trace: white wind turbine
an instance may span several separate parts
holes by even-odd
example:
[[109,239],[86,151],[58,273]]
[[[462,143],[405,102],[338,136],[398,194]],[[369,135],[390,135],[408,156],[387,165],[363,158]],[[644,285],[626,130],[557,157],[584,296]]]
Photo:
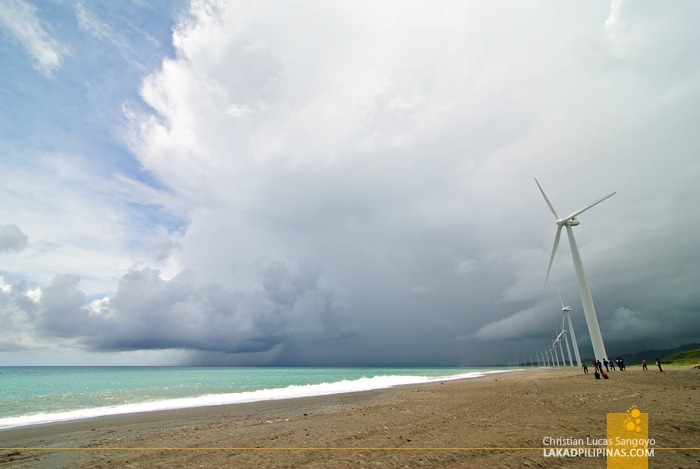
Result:
[[549,351],[550,357],[551,362],[553,367],[558,365],[556,364],[555,359],[554,353],[552,348],[550,347]]
[[559,350],[561,357],[562,366],[566,367],[566,359],[565,359],[563,350],[562,345],[561,336],[563,334],[560,334],[560,336],[556,339],[557,340],[554,342],[559,344]]
[[556,338],[553,343],[553,346],[556,353],[556,349],[557,343],[559,346],[559,350],[558,355],[561,359],[560,364],[561,362],[561,366],[566,366],[566,363],[564,355],[562,348],[561,337],[561,332]]
[[569,366],[574,367],[573,363],[570,345],[569,346],[569,341],[567,336],[568,332],[566,329],[566,324],[564,315],[562,314],[561,330],[559,334],[555,340],[555,343],[559,341],[562,358],[565,367],[566,365],[566,359],[562,350],[561,349],[561,340],[562,336],[563,336],[569,361]]
[[614,192],[595,201],[573,212],[568,216],[560,218],[544,192],[536,178],[535,180],[546,202],[556,219],[557,229],[553,247],[545,280],[545,287],[558,246],[562,228],[566,227],[570,248],[577,277],[580,294],[591,341],[596,359],[601,361],[607,357],[588,282],[585,274],[577,245],[575,239],[572,228],[580,223],[576,217],[585,211],[614,195]]
[[[582,365],[579,350],[571,317],[572,308],[569,306],[565,306],[562,299],[558,291],[558,294],[562,307],[563,323],[566,319],[568,323],[568,332],[570,335],[572,340],[572,344],[578,368],[581,368]],[[567,349],[569,345],[567,340]],[[571,355],[570,360],[571,362]]]
[[[562,332],[566,346],[567,355],[568,357],[570,367],[574,367],[570,345],[568,338],[568,331],[564,328],[563,327]],[[563,317],[562,322],[564,325],[564,319]]]
[[552,348],[555,359],[555,365],[557,366],[561,366],[558,353],[556,349],[556,347],[558,339],[555,339],[555,340],[552,345]]
[[561,355],[562,355],[562,361],[565,367],[566,365],[566,358],[562,349],[562,345],[561,340],[562,336],[564,338],[564,342],[566,345],[566,351],[568,356],[569,362],[569,366],[573,367],[573,362],[566,329],[564,327],[564,323],[562,320],[562,329],[557,337],[556,342],[559,342]]

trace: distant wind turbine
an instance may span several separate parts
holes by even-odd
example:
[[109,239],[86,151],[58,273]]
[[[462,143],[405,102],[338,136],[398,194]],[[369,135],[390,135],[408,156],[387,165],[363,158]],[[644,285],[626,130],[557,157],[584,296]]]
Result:
[[[563,321],[567,319],[568,325],[568,332],[570,335],[572,340],[572,344],[578,368],[581,368],[582,365],[579,350],[575,333],[571,317],[572,308],[569,306],[565,306],[562,299],[558,291],[558,294],[562,308]],[[568,346],[568,340],[567,342],[567,348]]]
[[566,347],[567,356],[569,361],[569,366],[573,367],[574,365],[572,357],[571,350],[567,334],[568,334],[564,326],[564,318],[562,318],[562,333]]
[[[567,366],[566,363],[566,358],[562,349],[562,342],[561,338],[563,337],[566,338],[565,332],[563,329],[556,338],[554,342],[554,345],[559,344],[560,352],[563,365],[563,366]],[[571,357],[570,353],[570,349],[569,352],[569,358]],[[571,360],[570,359],[570,364],[572,364]],[[568,342],[567,340],[567,344],[568,346]]]
[[562,331],[555,341],[555,345],[557,342],[559,345],[559,352],[561,356],[561,358],[562,366],[566,367],[566,362],[562,346],[561,336],[564,335]]
[[566,227],[570,248],[577,277],[580,294],[591,341],[596,359],[601,361],[607,357],[588,282],[583,267],[579,251],[575,239],[572,228],[580,223],[576,217],[585,211],[614,195],[616,191],[595,201],[575,211],[563,218],[559,216],[544,192],[536,178],[536,183],[546,202],[556,219],[557,229],[553,247],[545,280],[545,287],[558,246],[562,228]]
[[562,314],[561,330],[559,334],[555,340],[555,343],[559,341],[562,358],[565,367],[566,365],[566,358],[562,350],[561,338],[563,337],[566,345],[566,351],[568,356],[569,362],[569,366],[574,367],[573,363],[570,345],[569,346],[569,341],[567,336],[568,332],[566,329],[565,317]]

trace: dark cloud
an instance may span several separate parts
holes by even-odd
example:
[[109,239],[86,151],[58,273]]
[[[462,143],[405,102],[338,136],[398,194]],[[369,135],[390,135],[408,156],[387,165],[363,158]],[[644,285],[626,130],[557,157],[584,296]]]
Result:
[[79,288],[80,278],[74,275],[63,274],[55,276],[51,284],[43,289],[39,305],[39,312],[36,324],[37,329],[45,335],[61,337],[81,337],[90,332],[95,325],[90,317],[88,308],[86,304],[87,296]]
[[13,224],[14,225],[0,225],[0,253],[5,252],[17,252],[25,249],[28,245],[28,238],[17,225]]
[[71,275],[56,275],[51,285],[44,288],[39,302],[34,306],[19,289],[4,297],[4,312],[13,318],[13,310],[24,309],[25,326],[33,328],[45,337],[72,338],[92,350],[101,351],[183,349],[195,351],[251,354],[269,351],[294,339],[311,340],[339,335],[333,328],[343,314],[343,307],[329,290],[322,285],[318,273],[311,271],[300,272],[285,264],[275,263],[261,268],[262,289],[245,292],[228,291],[219,285],[198,284],[197,276],[191,271],[184,272],[169,280],[162,279],[159,271],[148,268],[129,272],[120,280],[117,292],[96,309],[87,305],[86,296],[79,288],[79,278]]

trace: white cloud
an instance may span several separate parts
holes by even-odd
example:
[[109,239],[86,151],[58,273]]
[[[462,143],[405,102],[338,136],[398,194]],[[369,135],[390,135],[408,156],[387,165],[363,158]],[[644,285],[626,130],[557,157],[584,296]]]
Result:
[[8,293],[11,291],[11,287],[10,286],[5,284],[4,277],[0,276],[0,292],[4,293]]
[[24,48],[33,60],[36,68],[47,76],[51,75],[61,64],[64,48],[47,31],[38,16],[37,8],[22,0],[2,0],[0,10],[0,27]]
[[[167,266],[176,259],[169,259],[165,247],[168,242],[177,243],[180,217],[185,215],[175,197],[120,174],[101,175],[85,158],[62,154],[31,155],[27,152],[27,161],[6,162],[0,175],[0,192],[5,203],[1,211],[3,218],[15,223],[0,228],[0,251],[9,253],[3,259],[4,268],[11,272],[31,272],[33,280],[45,285],[58,273],[70,272],[80,275],[88,294],[105,293],[113,290],[119,277],[133,267],[142,264]],[[154,258],[153,238],[158,238],[161,247]]]

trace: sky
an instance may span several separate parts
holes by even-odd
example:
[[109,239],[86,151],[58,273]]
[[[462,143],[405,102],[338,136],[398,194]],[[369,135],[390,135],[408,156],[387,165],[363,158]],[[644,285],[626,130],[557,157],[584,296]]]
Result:
[[608,194],[615,195],[580,215],[575,232],[609,356],[700,342],[700,217],[695,216],[700,198],[700,54],[700,3],[693,1],[336,1],[141,1],[0,0],[0,365],[476,366],[530,360],[549,347],[561,330],[560,299],[570,306],[582,356],[593,356],[568,243],[563,236],[545,289],[544,281],[557,226],[535,182],[536,178],[561,216]]

